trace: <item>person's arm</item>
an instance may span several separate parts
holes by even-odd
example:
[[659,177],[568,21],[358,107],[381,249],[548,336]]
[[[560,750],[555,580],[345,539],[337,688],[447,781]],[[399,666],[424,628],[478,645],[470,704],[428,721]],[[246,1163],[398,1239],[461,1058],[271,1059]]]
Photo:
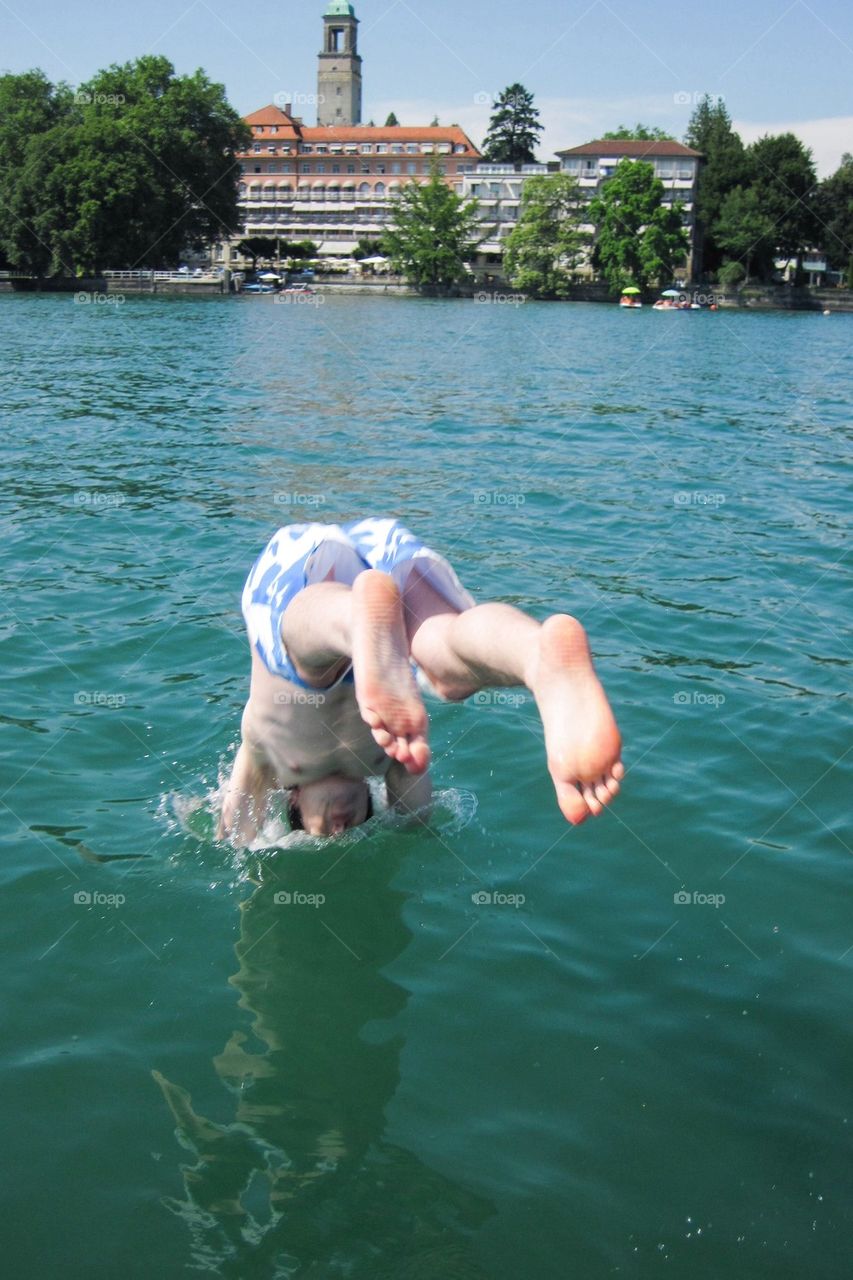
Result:
[[385,777],[387,796],[389,807],[398,813],[414,817],[419,820],[425,821],[429,820],[432,788],[429,770],[421,774],[412,774],[396,761],[392,761]]

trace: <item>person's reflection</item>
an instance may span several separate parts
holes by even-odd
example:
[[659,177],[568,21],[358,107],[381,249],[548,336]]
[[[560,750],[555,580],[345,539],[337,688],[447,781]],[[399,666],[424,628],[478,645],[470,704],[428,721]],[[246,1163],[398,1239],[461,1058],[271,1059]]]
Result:
[[[321,852],[294,850],[258,867],[255,892],[242,904],[237,973],[230,979],[253,1018],[251,1030],[263,1048],[256,1052],[244,1031],[236,1030],[213,1066],[236,1100],[234,1121],[217,1124],[194,1111],[188,1092],[154,1072],[175,1118],[180,1141],[196,1159],[182,1168],[187,1199],[168,1203],[190,1226],[195,1263],[229,1277],[349,1276],[353,1278],[483,1276],[470,1255],[467,1233],[493,1213],[492,1205],[426,1168],[414,1155],[384,1140],[384,1112],[397,1087],[402,1039],[388,1028],[407,1000],[406,992],[383,973],[412,936],[402,919],[403,894],[389,887],[393,860],[390,840],[375,837],[356,843],[342,859],[338,841]],[[320,894],[326,901],[312,906],[311,896]]]

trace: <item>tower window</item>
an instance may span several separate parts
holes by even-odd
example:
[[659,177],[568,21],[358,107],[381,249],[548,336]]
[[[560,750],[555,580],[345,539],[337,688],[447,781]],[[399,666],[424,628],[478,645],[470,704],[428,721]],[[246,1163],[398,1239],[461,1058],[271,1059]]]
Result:
[[329,37],[328,52],[343,52],[345,48],[344,40],[345,33],[343,28],[332,27],[329,31]]

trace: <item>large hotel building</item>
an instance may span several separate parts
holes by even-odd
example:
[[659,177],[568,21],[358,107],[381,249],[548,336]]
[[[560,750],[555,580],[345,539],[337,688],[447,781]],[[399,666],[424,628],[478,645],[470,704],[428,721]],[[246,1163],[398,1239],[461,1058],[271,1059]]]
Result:
[[[459,126],[362,125],[362,76],[358,42],[358,20],[350,0],[329,0],[323,18],[323,43],[318,62],[317,125],[311,126],[292,114],[289,104],[269,105],[245,117],[253,139],[249,150],[240,155],[239,201],[243,212],[243,236],[316,243],[320,258],[349,257],[359,239],[378,241],[389,222],[395,196],[406,183],[428,181],[434,165],[460,197],[478,199],[484,239],[477,256],[479,269],[499,271],[505,240],[520,214],[524,183],[531,177],[561,168],[576,177],[591,199],[622,158],[650,161],[665,187],[665,200],[682,200],[692,243],[695,234],[693,209],[700,154],[676,142],[600,141],[559,152],[560,163],[518,166],[485,163],[473,142]],[[219,245],[215,252],[220,263],[230,255],[230,247]]]

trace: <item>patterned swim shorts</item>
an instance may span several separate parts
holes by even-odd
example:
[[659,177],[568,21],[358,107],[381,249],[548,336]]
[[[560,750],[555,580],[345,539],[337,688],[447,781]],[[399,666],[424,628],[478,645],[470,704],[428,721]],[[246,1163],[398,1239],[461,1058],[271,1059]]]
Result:
[[[392,518],[370,518],[341,525],[312,523],[289,525],[277,530],[249,573],[242,596],[242,609],[251,643],[270,672],[303,687],[307,687],[293,667],[281,637],[281,621],[287,606],[297,593],[309,585],[330,580],[350,585],[368,567],[390,574],[402,592],[413,567],[455,608],[462,611],[475,605],[473,598],[463,587],[447,560],[420,542],[408,529]],[[351,666],[335,683],[352,680]]]

